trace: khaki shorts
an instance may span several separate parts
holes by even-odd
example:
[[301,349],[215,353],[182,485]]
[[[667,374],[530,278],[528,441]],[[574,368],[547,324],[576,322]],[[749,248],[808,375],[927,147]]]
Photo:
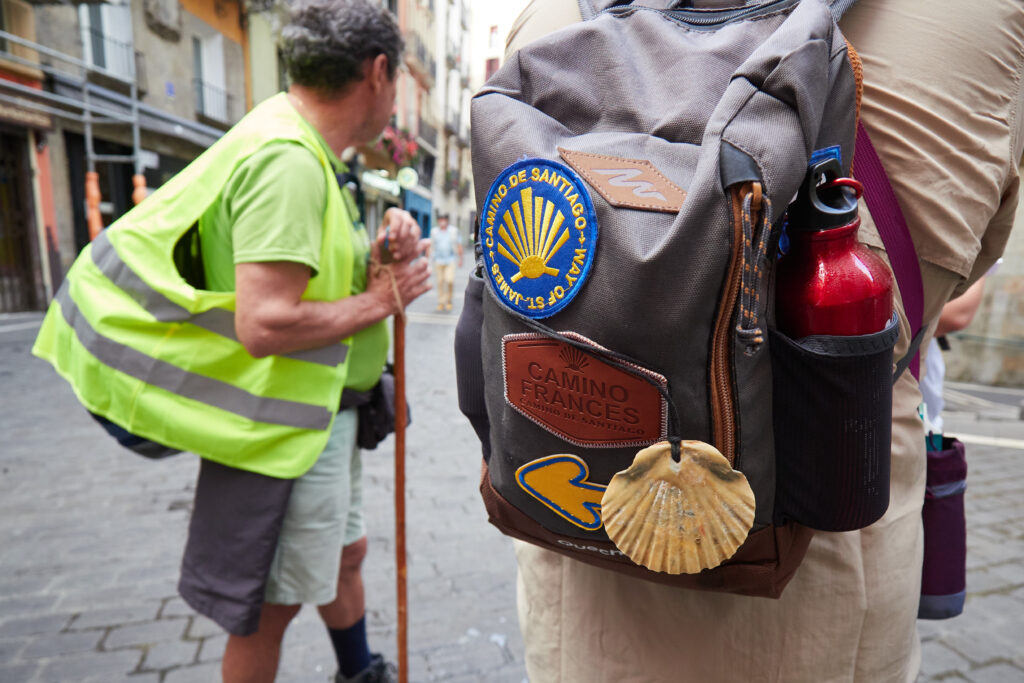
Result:
[[338,414],[326,448],[312,468],[295,481],[267,582],[265,599],[268,603],[289,605],[304,604],[326,604],[335,600],[342,548],[355,542],[366,534],[362,507],[361,464],[360,450],[356,447],[357,410],[349,409]]

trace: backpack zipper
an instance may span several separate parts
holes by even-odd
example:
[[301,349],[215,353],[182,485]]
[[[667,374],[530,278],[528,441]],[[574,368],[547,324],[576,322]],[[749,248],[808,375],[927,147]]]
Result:
[[800,0],[775,0],[753,6],[722,10],[709,9],[705,10],[693,9],[686,9],[664,10],[670,17],[681,23],[704,27],[719,26],[729,23],[750,19],[777,11],[787,9],[798,4]]
[[715,325],[712,343],[710,370],[710,396],[714,445],[728,460],[732,466],[736,463],[736,422],[732,359],[733,319],[742,284],[744,268],[743,258],[745,238],[742,225],[742,209],[745,196],[753,192],[754,199],[752,213],[759,214],[761,209],[761,187],[759,183],[746,183],[731,188],[733,215],[732,251],[726,279],[724,294]]
[[[655,10],[680,23],[697,28],[716,28],[729,23],[750,19],[777,11],[787,9],[798,4],[800,0],[774,0],[754,6],[725,9],[683,9]],[[607,11],[614,14],[624,14],[639,9],[653,9],[628,6],[612,7]]]

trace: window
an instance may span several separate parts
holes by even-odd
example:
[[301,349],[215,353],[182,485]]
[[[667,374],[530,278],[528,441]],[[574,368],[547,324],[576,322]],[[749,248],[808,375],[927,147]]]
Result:
[[224,122],[228,122],[228,100],[224,59],[223,35],[219,34],[205,38],[193,37],[194,79],[197,113],[212,119]]
[[498,49],[498,27],[495,25],[490,27],[489,32],[488,45],[489,49],[493,50]]
[[84,61],[113,73],[125,79],[132,79],[134,75],[134,54],[130,6],[124,5],[98,4],[83,4],[78,7],[83,49]]
[[489,80],[494,74],[498,69],[500,65],[498,58],[491,58],[486,60],[486,69],[485,80]]
[[[36,39],[35,31],[34,12],[32,6],[21,0],[0,0],[0,29],[31,41]],[[38,63],[38,53],[30,48],[0,38],[0,51],[6,51],[17,57],[32,63]],[[12,62],[10,67],[19,70],[32,67],[19,62]],[[40,73],[37,77],[42,78]]]

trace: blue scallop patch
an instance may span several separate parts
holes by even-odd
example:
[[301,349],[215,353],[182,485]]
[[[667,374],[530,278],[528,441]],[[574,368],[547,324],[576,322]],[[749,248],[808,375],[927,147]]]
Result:
[[498,175],[488,192],[481,218],[480,237],[482,241],[486,275],[496,295],[507,307],[533,318],[545,318],[563,309],[578,293],[589,275],[596,252],[598,229],[595,209],[583,181],[572,169],[560,163],[543,159],[526,159],[513,164]]

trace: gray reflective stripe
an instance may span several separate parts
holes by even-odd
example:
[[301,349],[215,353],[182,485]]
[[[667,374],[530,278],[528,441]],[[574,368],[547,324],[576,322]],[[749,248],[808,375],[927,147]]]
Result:
[[149,356],[100,334],[87,321],[70,295],[66,281],[55,296],[60,305],[64,318],[85,348],[104,364],[135,378],[174,394],[224,410],[254,421],[312,430],[326,430],[330,425],[332,414],[324,407],[280,399],[260,397],[227,383],[184,370],[169,363]]
[[956,481],[927,487],[927,491],[935,498],[943,498],[963,493],[966,489],[966,480]]
[[190,313],[184,308],[168,299],[143,281],[119,256],[105,231],[101,231],[91,244],[93,262],[104,275],[156,318],[159,322],[178,322],[188,320]]
[[[94,263],[104,276],[127,294],[160,322],[187,322],[218,335],[238,342],[235,327],[234,312],[225,309],[215,308],[194,315],[149,285],[120,257],[105,231],[101,231],[92,244],[92,256]],[[341,342],[314,349],[293,352],[280,355],[294,359],[334,367],[345,362],[349,347]]]
[[347,344],[337,343],[326,346],[313,349],[291,352],[283,355],[289,358],[296,359],[332,367],[339,365],[345,362],[349,348]]
[[235,329],[235,318],[233,312],[223,309],[214,308],[185,318],[188,322],[220,336],[225,337],[234,341],[238,341]]

